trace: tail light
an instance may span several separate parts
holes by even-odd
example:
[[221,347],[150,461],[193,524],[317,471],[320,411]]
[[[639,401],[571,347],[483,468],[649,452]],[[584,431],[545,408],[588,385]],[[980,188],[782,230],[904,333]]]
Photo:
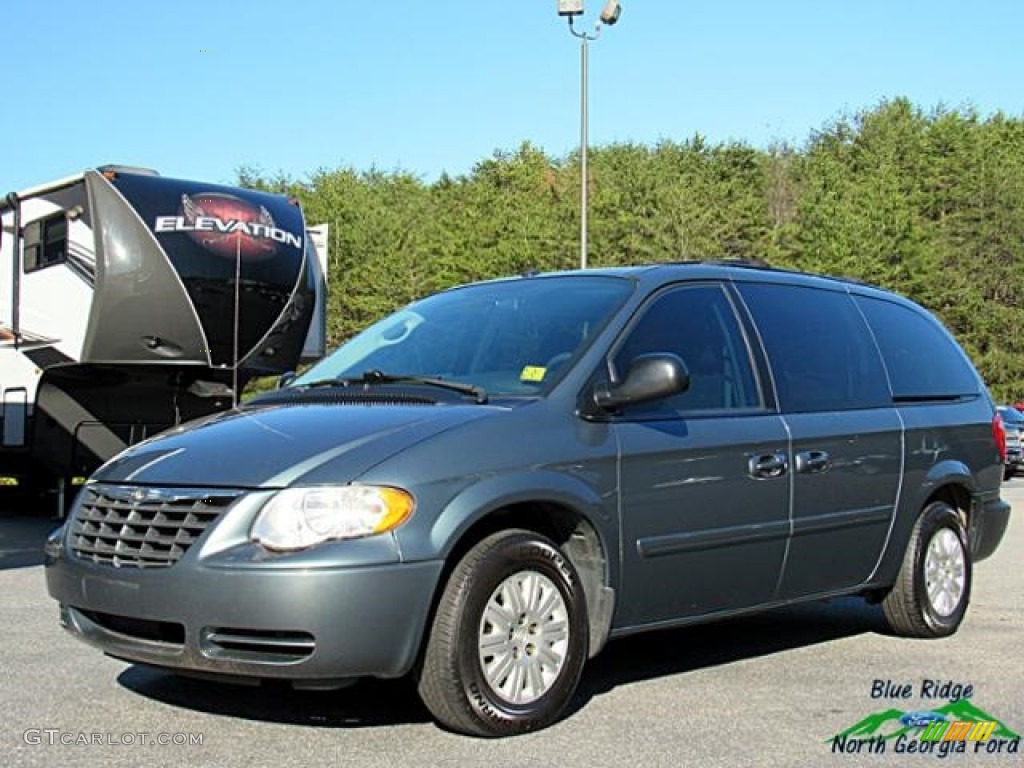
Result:
[[1001,416],[997,413],[993,416],[992,427],[992,431],[994,439],[1002,461],[1005,462],[1007,458],[1006,437],[1006,431]]

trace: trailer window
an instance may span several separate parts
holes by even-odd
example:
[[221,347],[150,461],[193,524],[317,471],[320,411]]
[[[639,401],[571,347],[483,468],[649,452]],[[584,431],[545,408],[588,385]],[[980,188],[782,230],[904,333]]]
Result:
[[67,261],[67,220],[63,212],[52,216],[29,223],[24,229],[24,271],[27,273]]

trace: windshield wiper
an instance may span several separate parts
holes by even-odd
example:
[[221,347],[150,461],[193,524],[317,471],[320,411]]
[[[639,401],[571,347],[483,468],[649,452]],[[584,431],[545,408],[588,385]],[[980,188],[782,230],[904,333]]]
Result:
[[481,387],[437,378],[406,374],[388,373],[374,369],[365,372],[360,376],[356,377],[342,376],[334,378],[317,380],[302,386],[310,388],[328,386],[347,386],[357,384],[371,385],[375,384],[406,383],[438,387],[474,397],[476,404],[484,404],[488,402],[488,393]]

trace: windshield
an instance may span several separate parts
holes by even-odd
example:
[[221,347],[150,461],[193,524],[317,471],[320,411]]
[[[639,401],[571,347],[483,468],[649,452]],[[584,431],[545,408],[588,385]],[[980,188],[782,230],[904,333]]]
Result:
[[369,327],[291,383],[293,388],[328,379],[356,379],[371,371],[439,379],[483,388],[491,395],[533,395],[545,390],[581,354],[632,290],[632,282],[621,278],[602,276],[559,276],[476,284],[440,293],[410,305]]

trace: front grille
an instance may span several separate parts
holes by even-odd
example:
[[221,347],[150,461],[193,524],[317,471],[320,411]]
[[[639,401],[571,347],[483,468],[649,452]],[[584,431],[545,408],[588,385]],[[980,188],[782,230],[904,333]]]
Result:
[[206,529],[241,492],[218,489],[175,489],[102,485],[98,484],[84,487],[72,519],[70,535],[72,552],[78,557],[95,563],[123,567],[146,568],[166,568],[177,562]]

